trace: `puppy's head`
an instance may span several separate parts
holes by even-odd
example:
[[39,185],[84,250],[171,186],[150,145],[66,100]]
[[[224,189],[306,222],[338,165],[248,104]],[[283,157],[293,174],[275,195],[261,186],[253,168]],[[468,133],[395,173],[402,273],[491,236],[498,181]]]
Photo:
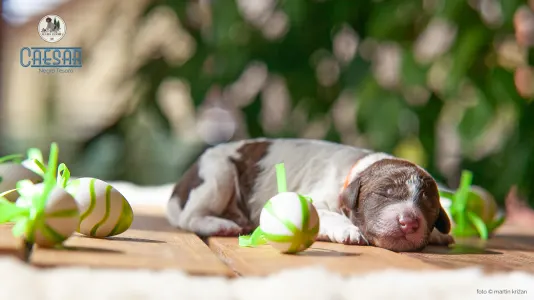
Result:
[[382,159],[372,164],[360,173],[344,190],[341,195],[341,208],[351,221],[361,229],[363,234],[372,245],[395,251],[419,251],[428,244],[429,237],[434,227],[443,233],[450,233],[450,221],[440,203],[437,185],[434,179],[425,171],[414,164],[404,160],[396,159]]

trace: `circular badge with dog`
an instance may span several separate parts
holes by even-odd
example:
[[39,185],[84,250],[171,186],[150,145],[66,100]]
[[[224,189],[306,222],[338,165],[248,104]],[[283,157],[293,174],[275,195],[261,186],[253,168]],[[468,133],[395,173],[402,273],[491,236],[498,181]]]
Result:
[[66,24],[62,18],[56,15],[47,15],[40,20],[38,27],[38,32],[40,36],[43,40],[47,42],[54,43],[59,41],[65,36],[66,32]]

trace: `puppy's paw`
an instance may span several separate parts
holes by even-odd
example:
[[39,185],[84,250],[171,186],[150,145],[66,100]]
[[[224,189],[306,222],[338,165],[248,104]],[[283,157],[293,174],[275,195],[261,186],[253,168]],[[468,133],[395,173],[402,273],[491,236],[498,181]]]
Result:
[[238,226],[237,227],[231,226],[233,227],[223,227],[221,228],[213,234],[213,236],[226,237],[230,237],[239,236],[243,231],[243,229],[242,228]]
[[223,236],[227,237],[232,236],[236,236],[240,235],[243,231],[242,227],[241,227],[234,222],[230,220],[220,218],[211,216],[206,216],[193,219],[190,224],[191,230],[201,236]]
[[359,228],[353,225],[347,225],[343,226],[337,226],[329,228],[325,230],[319,234],[317,240],[324,241],[328,241],[336,243],[344,244],[349,245],[368,245],[368,242],[362,234]]
[[448,234],[444,234],[436,230],[434,230],[431,234],[429,240],[429,244],[432,245],[447,246],[451,244],[454,244],[455,242],[454,238],[450,235]]

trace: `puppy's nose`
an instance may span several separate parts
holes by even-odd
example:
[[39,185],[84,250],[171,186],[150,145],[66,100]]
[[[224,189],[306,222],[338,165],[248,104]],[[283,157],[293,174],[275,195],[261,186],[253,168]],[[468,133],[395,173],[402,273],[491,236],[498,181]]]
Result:
[[399,224],[402,231],[407,234],[412,233],[413,233],[417,230],[419,226],[419,222],[417,218],[412,217],[408,216],[401,216],[399,219]]

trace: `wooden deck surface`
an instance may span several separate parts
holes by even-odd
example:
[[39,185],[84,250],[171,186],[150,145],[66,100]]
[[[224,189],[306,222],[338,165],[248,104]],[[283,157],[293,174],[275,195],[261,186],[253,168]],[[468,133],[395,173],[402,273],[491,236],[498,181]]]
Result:
[[263,246],[256,248],[245,248],[239,247],[235,238],[210,238],[210,247],[215,252],[237,273],[244,276],[253,275],[266,275],[289,268],[312,266],[322,266],[328,269],[344,275],[363,273],[393,268],[400,268],[409,270],[452,269],[480,266],[487,272],[521,270],[534,273],[534,229],[528,230],[507,226],[503,226],[496,236],[485,243],[481,243],[476,239],[458,240],[457,245],[446,247],[429,246],[421,253],[396,253],[375,247],[353,246],[346,246],[338,244],[317,242],[309,249],[298,255],[286,255],[280,254],[273,248],[269,246]]
[[[374,247],[347,246],[338,244],[317,242],[309,249],[297,255],[284,255],[267,245],[254,248],[238,247],[237,238],[211,238],[207,240],[208,245],[195,235],[178,231],[168,224],[160,208],[134,207],[135,219],[130,229],[118,236],[105,239],[97,239],[76,235],[67,240],[64,249],[44,249],[34,247],[28,260],[31,264],[41,267],[72,266],[84,266],[97,268],[164,269],[181,270],[193,275],[234,276],[262,276],[272,274],[286,269],[319,266],[343,275],[358,274],[394,268],[413,270],[428,270],[451,269],[479,266],[490,272],[501,271],[522,270],[534,273],[534,228],[521,228],[505,225],[498,232],[496,236],[484,244],[477,240],[459,240],[455,247],[427,247],[422,253],[397,253]],[[24,259],[28,256],[23,241],[11,236],[11,224],[0,225],[0,255],[9,255]]]
[[447,269],[452,269],[466,267],[479,266],[488,272],[509,271],[520,270],[534,273],[534,228],[528,229],[505,225],[498,230],[494,237],[485,242],[478,239],[458,239],[454,246],[448,248],[444,247],[435,247],[429,246],[421,253],[404,253],[404,255]]
[[46,249],[35,247],[32,252],[30,259],[31,264],[42,267],[63,266],[84,266],[101,268],[162,269],[171,269],[180,270],[195,275],[234,276],[233,272],[213,254],[203,241],[194,234],[181,232],[172,228],[163,216],[162,212],[155,209],[144,209],[134,208],[135,215],[134,222],[129,230],[117,236],[104,239],[91,238],[80,235],[73,236],[66,241],[64,249]]
[[307,250],[295,255],[281,254],[275,249],[268,245],[252,248],[239,247],[236,238],[213,238],[209,240],[211,250],[215,252],[238,274],[242,276],[260,276],[272,274],[290,268],[300,268],[318,266],[343,275],[350,275],[382,270],[392,268],[400,268],[414,270],[425,270],[440,269],[435,266],[413,258],[375,247],[369,247],[347,246],[339,244],[320,242],[316,242]]
[[11,229],[12,231],[12,224],[0,224],[0,256],[6,256],[15,257],[24,260],[27,255],[27,250],[25,244],[21,238],[15,238],[12,234]]

